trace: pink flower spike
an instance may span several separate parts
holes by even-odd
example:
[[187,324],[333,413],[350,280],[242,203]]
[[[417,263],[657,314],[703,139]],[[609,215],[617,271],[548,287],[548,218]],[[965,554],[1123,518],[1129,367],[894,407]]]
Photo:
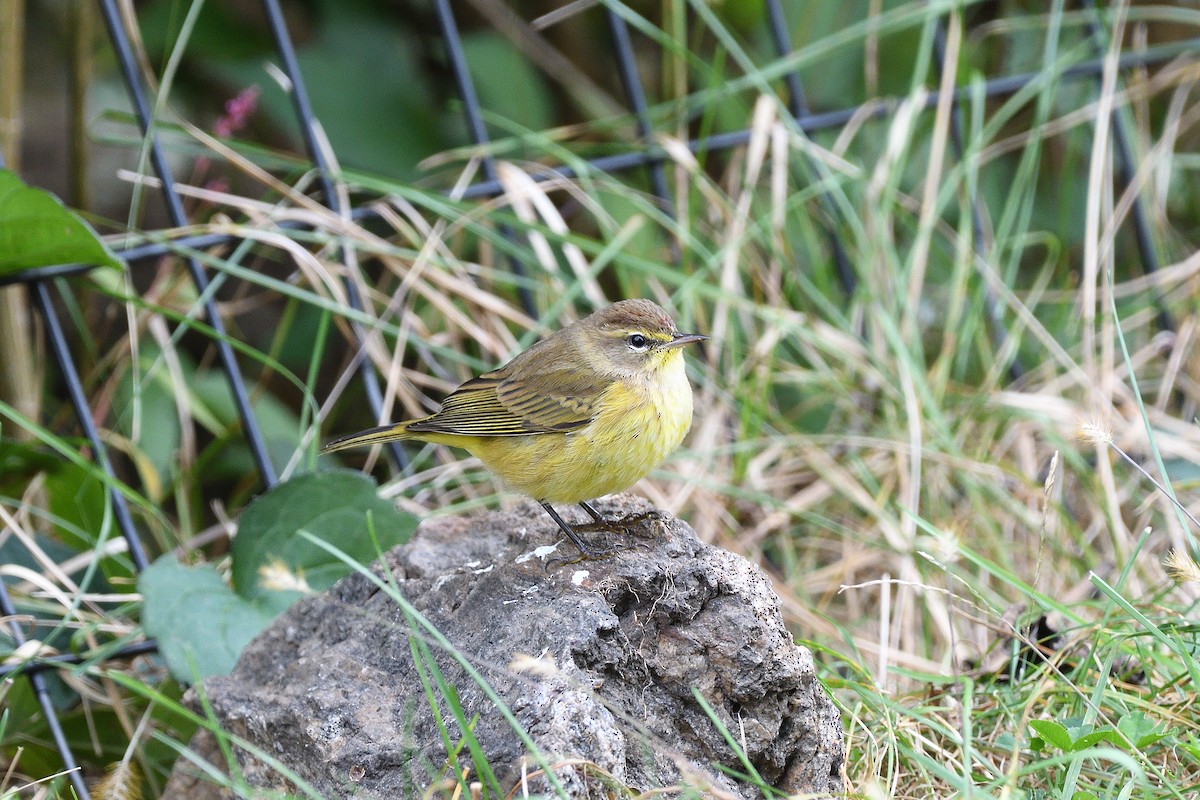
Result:
[[214,134],[220,138],[227,138],[245,127],[256,109],[259,92],[257,85],[253,85],[244,89],[225,103],[225,112],[216,122],[214,126]]

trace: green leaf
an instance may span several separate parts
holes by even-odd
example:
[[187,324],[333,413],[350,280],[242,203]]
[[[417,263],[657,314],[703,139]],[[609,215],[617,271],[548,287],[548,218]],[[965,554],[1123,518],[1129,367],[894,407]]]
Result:
[[301,578],[313,590],[324,589],[349,572],[349,567],[299,534],[302,530],[332,544],[359,561],[368,562],[375,558],[377,547],[389,548],[408,539],[416,526],[416,519],[378,497],[373,480],[357,472],[340,471],[302,475],[280,484],[253,502],[242,516],[232,550],[234,591],[211,566],[184,567],[168,556],[160,559],[140,576],[138,586],[144,598],[142,622],[147,632],[156,638],[174,678],[186,682],[231,671],[243,647],[279,613],[303,595],[304,591],[270,589],[260,584],[259,569],[283,567],[293,578]]
[[532,67],[528,58],[504,36],[490,31],[478,31],[462,36],[462,49],[471,66],[477,92],[482,106],[495,111],[518,125],[535,131],[550,128],[554,122],[554,102],[540,73]]
[[[45,490],[47,518],[52,524],[51,536],[76,553],[99,547],[102,540],[121,536],[109,507],[111,501],[98,468],[85,466],[59,458],[45,470]],[[130,559],[126,553],[112,553],[100,559],[101,576],[105,579],[122,581],[133,578],[134,573]],[[95,592],[99,587],[97,583],[87,589]]]
[[1135,747],[1139,750],[1143,750],[1147,748],[1151,745],[1169,737],[1172,734],[1166,733],[1157,733],[1144,736],[1134,741]]
[[1142,749],[1170,735],[1165,732],[1157,732],[1158,723],[1140,711],[1133,711],[1123,716],[1117,723],[1117,727],[1137,749]]
[[260,568],[273,569],[282,566],[315,590],[327,588],[350,571],[346,564],[301,535],[301,530],[334,546],[359,562],[370,563],[377,556],[377,547],[386,550],[409,539],[417,524],[415,516],[397,510],[391,503],[380,498],[372,479],[355,471],[339,470],[301,475],[278,485],[251,503],[241,518],[232,547],[234,589],[246,599],[260,599],[268,590],[261,585]]
[[1140,737],[1152,732],[1156,726],[1155,722],[1147,718],[1143,711],[1133,711],[1122,716],[1117,723],[1118,730],[1132,741],[1137,741]]
[[1065,729],[1070,740],[1074,742],[1083,736],[1091,733],[1094,729],[1094,725],[1082,717],[1076,716],[1063,718],[1059,724]]
[[14,172],[0,168],[0,275],[35,267],[80,263],[122,269],[122,263],[82,219],[64,206],[55,196],[43,190],[27,186]]
[[1065,727],[1053,720],[1030,720],[1029,725],[1044,741],[1064,751],[1070,750],[1073,743],[1070,735]]
[[54,532],[65,543],[78,551],[96,547],[104,524],[108,499],[103,484],[95,473],[73,462],[61,461],[48,471],[46,486],[50,511],[55,522]]
[[1085,734],[1077,738],[1068,749],[1075,751],[1080,751],[1086,749],[1103,741],[1107,741],[1114,744],[1118,743],[1118,738],[1115,732],[1109,727],[1089,733]]
[[154,636],[173,676],[181,682],[190,682],[212,675],[229,674],[244,646],[274,618],[275,611],[263,604],[249,601],[235,594],[211,566],[182,566],[170,556],[163,556],[139,576],[138,587],[143,596],[142,624],[149,635]]
[[3,438],[3,421],[0,421],[0,495],[19,497],[26,491],[32,478],[39,473],[56,467],[62,458],[52,454],[42,447]]

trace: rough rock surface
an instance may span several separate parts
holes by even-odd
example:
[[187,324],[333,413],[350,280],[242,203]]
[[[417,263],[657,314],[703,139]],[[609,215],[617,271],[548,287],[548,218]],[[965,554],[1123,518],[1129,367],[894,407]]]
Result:
[[[611,556],[571,563],[578,553],[536,504],[511,511],[431,521],[385,559],[402,595],[446,637],[493,688],[552,767],[561,786],[572,797],[607,797],[603,774],[636,789],[688,784],[711,796],[760,797],[761,792],[714,769],[716,763],[743,774],[747,769],[697,700],[701,694],[762,779],[786,793],[844,793],[842,736],[838,713],[815,677],[811,652],[795,644],[782,622],[777,600],[763,572],[739,556],[700,543],[686,523],[655,515],[623,524],[627,532],[584,531],[593,546],[622,548]],[[253,743],[329,797],[415,798],[450,775],[445,739],[454,745],[457,768],[480,780],[436,676],[413,665],[414,640],[431,652],[446,685],[451,686],[504,796],[526,779],[529,793],[552,791],[529,750],[475,680],[426,632],[417,637],[397,602],[362,575],[352,575],[326,592],[296,603],[248,646],[231,676],[206,680],[204,689],[224,729]],[[165,796],[195,800],[225,797],[181,759]],[[260,760],[239,751],[239,768],[252,785],[288,790],[293,786]],[[609,520],[651,511],[646,501],[624,495],[596,505]],[[445,734],[440,733],[423,678],[434,696]],[[192,747],[213,753],[211,740],[201,733]]]

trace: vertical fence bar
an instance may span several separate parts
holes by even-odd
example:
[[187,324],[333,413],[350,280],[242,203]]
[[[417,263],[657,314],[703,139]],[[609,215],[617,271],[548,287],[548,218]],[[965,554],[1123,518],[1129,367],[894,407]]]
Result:
[[[341,197],[335,190],[329,164],[315,130],[316,120],[287,26],[278,0],[264,0],[263,6],[278,52],[291,85],[291,95],[297,120],[301,130],[306,150],[317,170],[326,205],[339,217],[345,216],[346,210]],[[377,374],[371,361],[366,355],[366,343],[370,334],[358,321],[351,321],[350,326],[357,350],[358,370],[373,417],[382,425],[383,398]],[[365,304],[356,282],[348,275],[342,279],[349,304],[355,311],[365,311]],[[398,442],[389,442],[385,446],[394,467],[404,473],[409,467],[407,456]],[[349,269],[349,263],[344,246],[339,245],[338,257]]]
[[[252,409],[244,382],[215,300],[210,294],[207,274],[197,259],[188,256],[185,261],[198,294],[203,299],[205,321],[214,331],[213,342],[229,384],[249,448],[263,484],[269,488],[277,482],[276,472],[270,460],[261,431]],[[138,73],[132,48],[123,28],[115,0],[102,0],[102,12],[143,136],[148,137],[152,165],[162,184],[162,192],[172,224],[179,228],[187,224],[187,219],[157,135],[154,131],[152,115]]]
[[[785,18],[779,0],[767,0],[768,21],[773,43],[780,57],[786,57],[793,51]],[[834,230],[829,229],[828,238],[840,284],[847,295],[852,295],[857,285],[857,280],[844,246]],[[788,92],[788,107],[796,123],[802,127],[804,118],[808,117],[810,112],[797,71],[790,71],[784,77]],[[837,218],[837,212],[828,192],[821,192],[819,200],[832,225]]]
[[49,346],[67,389],[67,394],[79,423],[93,451],[93,460],[110,480],[110,484],[106,487],[117,523],[123,537],[127,542],[130,559],[138,572],[144,570],[149,563],[128,508],[127,500],[115,485],[115,474],[105,446],[94,423],[78,371],[72,357],[46,282],[36,280],[30,288],[43,321]]
[[[623,19],[610,6],[605,12],[616,52],[618,71],[624,90],[634,113],[639,136],[647,144],[651,144],[653,134],[644,90],[638,72],[628,27]],[[654,158],[646,163],[653,192],[660,202],[664,211],[673,218],[677,215],[668,190],[662,158]]]
[[[464,52],[461,39],[449,0],[436,0],[435,8],[452,70],[464,105],[464,115],[472,141],[479,146],[487,145],[489,139],[482,117],[481,110]],[[535,300],[529,287],[523,279],[518,287],[518,293],[523,309],[531,317],[537,320],[538,316]],[[482,170],[487,181],[498,181],[494,159],[486,152],[481,155]],[[524,266],[520,260],[510,255],[508,259],[512,272],[521,280],[527,276]],[[510,241],[515,241],[514,231],[505,224],[501,229],[501,234]]]

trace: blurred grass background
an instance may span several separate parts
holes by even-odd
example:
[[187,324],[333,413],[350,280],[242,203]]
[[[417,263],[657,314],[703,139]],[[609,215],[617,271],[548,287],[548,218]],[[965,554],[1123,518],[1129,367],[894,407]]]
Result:
[[[615,298],[649,296],[673,311],[681,327],[713,337],[691,364],[697,418],[684,449],[637,490],[686,519],[703,539],[748,556],[771,574],[796,637],[814,647],[847,728],[850,785],[861,796],[1187,797],[1200,785],[1195,548],[1200,449],[1198,108],[1194,51],[1156,67],[1068,81],[1062,71],[1087,59],[1173,47],[1200,31],[1194,3],[1112,3],[1096,13],[1065,3],[784,2],[794,53],[774,56],[761,3],[637,2],[619,9],[629,22],[676,213],[664,212],[641,171],[529,183],[527,173],[641,146],[616,76],[600,7],[538,22],[556,4],[473,1],[455,5],[505,191],[495,199],[463,200],[456,189],[481,176],[428,4],[300,2],[286,7],[306,79],[345,193],[376,215],[362,223],[338,218],[304,196],[313,186],[261,19],[250,3],[138,3],[144,63],[158,77],[173,56],[180,68],[162,88],[161,131],[186,192],[193,231],[231,232],[245,244],[204,253],[276,467],[284,478],[338,463],[373,470],[386,497],[422,517],[514,503],[476,462],[438,447],[412,451],[412,473],[394,476],[370,454],[318,460],[315,446],[331,435],[374,424],[353,369],[350,322],[372,331],[365,354],[384,375],[391,418],[423,413],[462,379],[501,362],[545,333]],[[192,287],[173,257],[117,275],[99,271],[57,286],[92,402],[151,551],[228,569],[228,540],[239,512],[260,489]],[[37,403],[0,407],[0,564],[34,638],[63,651],[140,637],[138,600],[97,471],[54,454],[79,449],[75,424],[35,334],[33,345],[1,341],[9,384],[36,388]],[[152,188],[135,178],[141,143],[88,3],[28,6],[21,153],[8,164],[91,215],[94,225],[128,243],[170,237]],[[196,723],[149,697],[181,694],[156,659],[78,669],[54,685],[76,752],[94,777],[115,763],[150,798]],[[4,684],[1,750],[11,768],[3,790],[53,797],[56,756],[25,681]],[[844,127],[805,136],[789,122],[782,76],[797,69],[814,111],[864,106]],[[962,104],[922,106],[943,81],[933,52],[938,21],[944,19]],[[1134,196],[1144,202],[1162,271],[1146,277],[1129,220]],[[750,129],[746,147],[691,153],[681,144],[700,135]],[[1112,131],[1118,117],[1133,139],[1133,186],[1119,180]],[[984,98],[984,78],[1033,73],[1016,94]],[[365,316],[347,311],[341,279],[356,281],[369,306]],[[853,286],[837,277],[830,236],[847,252]],[[532,291],[539,319],[520,307],[520,289]],[[963,128],[960,156],[950,124],[956,112]]]

